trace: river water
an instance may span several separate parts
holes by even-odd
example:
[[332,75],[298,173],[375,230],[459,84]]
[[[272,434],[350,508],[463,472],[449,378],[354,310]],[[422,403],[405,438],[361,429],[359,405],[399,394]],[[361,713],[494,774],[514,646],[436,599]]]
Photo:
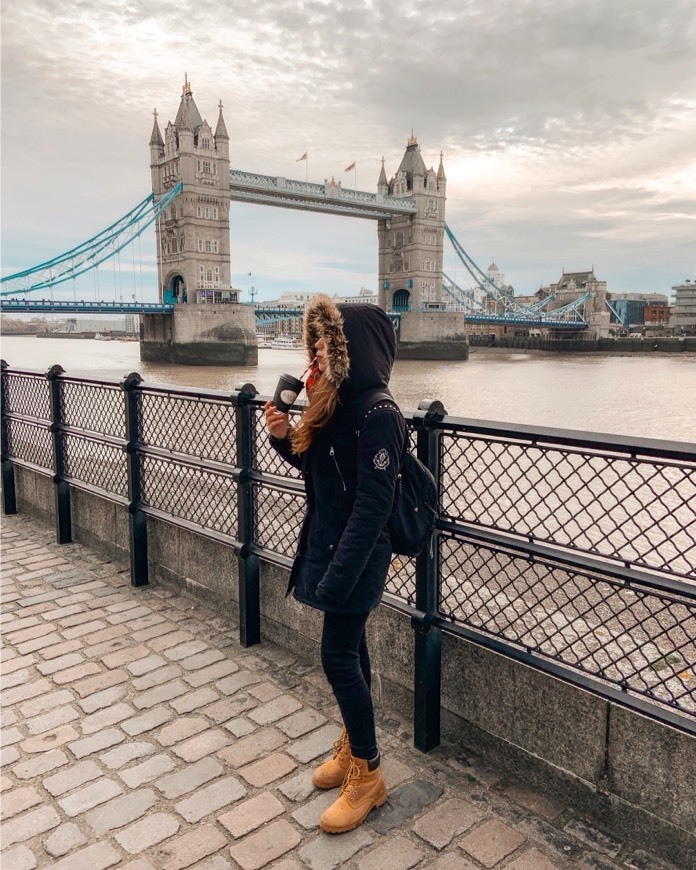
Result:
[[[391,387],[396,400],[404,410],[413,410],[424,397],[440,399],[449,414],[477,419],[691,442],[696,441],[696,355],[638,355],[626,356],[591,354],[568,355],[506,352],[473,349],[468,362],[396,361]],[[300,351],[261,349],[257,368],[194,367],[140,362],[138,342],[105,341],[7,336],[3,338],[2,357],[13,367],[44,371],[58,362],[68,374],[115,379],[137,370],[145,381],[230,390],[240,383],[251,382],[262,395],[272,393],[280,373],[301,374],[305,357]]]

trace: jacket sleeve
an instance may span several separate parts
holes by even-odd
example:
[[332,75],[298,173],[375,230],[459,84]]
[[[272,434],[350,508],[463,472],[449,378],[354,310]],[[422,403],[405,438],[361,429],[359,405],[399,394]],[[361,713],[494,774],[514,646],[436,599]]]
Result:
[[357,484],[356,495],[352,510],[337,547],[334,557],[317,588],[317,599],[341,603],[346,602],[364,570],[391,513],[405,436],[405,421],[399,411],[387,408],[373,413],[366,419],[358,439],[357,450]]
[[302,465],[302,460],[301,456],[292,452],[289,439],[287,438],[279,439],[269,434],[269,440],[271,445],[285,461],[297,469],[301,469]]

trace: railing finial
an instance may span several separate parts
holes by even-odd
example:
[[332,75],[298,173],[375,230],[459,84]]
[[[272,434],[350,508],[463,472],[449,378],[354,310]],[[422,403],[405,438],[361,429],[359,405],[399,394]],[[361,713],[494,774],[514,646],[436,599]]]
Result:
[[125,374],[121,384],[122,389],[126,391],[142,383],[142,376],[137,372],[132,372],[126,375]]

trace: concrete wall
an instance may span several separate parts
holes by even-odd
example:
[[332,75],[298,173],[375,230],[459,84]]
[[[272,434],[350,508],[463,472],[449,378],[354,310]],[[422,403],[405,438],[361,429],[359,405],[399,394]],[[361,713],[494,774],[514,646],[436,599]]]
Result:
[[575,339],[559,339],[552,336],[531,337],[515,336],[497,336],[493,342],[490,341],[490,334],[481,333],[469,336],[471,348],[491,350],[513,349],[571,353],[587,353],[592,352],[625,354],[642,353],[696,353],[696,338],[658,338],[630,339],[603,338],[590,340],[579,337]]
[[[572,804],[603,826],[687,868],[696,852],[696,739],[505,657],[450,635],[443,635],[442,737],[480,756],[506,771],[510,778],[533,784],[545,793]],[[238,609],[238,564],[231,548],[152,518],[148,523],[150,581],[186,589],[210,602],[235,623]],[[409,616],[383,605],[372,615],[368,629],[377,700],[411,719],[413,698],[414,642]],[[322,614],[285,597],[288,571],[262,562],[260,581],[263,637],[318,659]],[[125,508],[72,489],[73,539],[106,549],[116,558],[127,559],[127,517]],[[18,509],[53,523],[53,485],[50,478],[18,468],[16,472]]]
[[398,336],[398,356],[402,359],[467,359],[469,350],[463,314],[452,312],[436,312],[406,312],[401,314]]
[[642,339],[630,338],[604,338],[599,340],[596,349],[602,352],[627,353],[651,353],[655,352],[666,353],[696,352],[696,338],[668,337],[653,338],[648,336]]
[[187,365],[256,365],[258,361],[258,351],[255,334],[255,318],[253,306],[243,305],[206,305],[189,303],[176,305],[172,314],[146,314],[142,316],[140,355],[143,361],[172,362]]

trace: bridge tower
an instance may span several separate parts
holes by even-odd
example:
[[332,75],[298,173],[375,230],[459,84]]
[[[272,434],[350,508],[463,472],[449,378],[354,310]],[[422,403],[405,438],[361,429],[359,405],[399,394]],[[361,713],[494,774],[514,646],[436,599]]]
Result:
[[446,179],[441,152],[438,171],[426,168],[416,138],[412,133],[396,174],[388,182],[383,163],[378,183],[378,192],[398,197],[412,197],[416,207],[416,214],[397,216],[379,222],[378,230],[379,250],[379,303],[385,310],[399,312],[415,311],[428,307],[437,309],[442,300],[442,277],[446,190]]
[[168,121],[163,138],[156,115],[149,144],[152,185],[155,202],[180,181],[183,185],[182,191],[158,219],[156,229],[159,297],[163,302],[175,303],[172,314],[147,314],[142,317],[140,355],[145,361],[164,361],[195,365],[256,365],[258,357],[253,306],[238,304],[238,292],[231,287],[229,215],[230,203],[229,139],[220,102],[215,131],[201,116],[194,100],[190,83],[186,76],[175,122]]
[[156,202],[179,181],[183,181],[183,190],[158,221],[156,227],[159,293],[162,300],[169,301],[171,296],[181,302],[184,289],[188,303],[203,301],[238,301],[230,283],[229,207],[230,203],[229,164],[229,139],[220,102],[217,124],[214,133],[208,122],[202,119],[194,99],[187,77],[183,86],[180,105],[174,122],[168,121],[163,139],[159,128],[156,111],[150,143],[152,187]]
[[378,194],[412,198],[416,213],[395,216],[378,222],[379,255],[378,260],[378,298],[380,307],[400,316],[393,318],[398,329],[399,355],[403,358],[436,359],[464,358],[468,357],[468,340],[465,335],[463,315],[444,310],[442,283],[446,193],[446,178],[441,151],[438,170],[426,168],[417,140],[412,133],[396,174],[388,182],[383,161],[378,183]]

